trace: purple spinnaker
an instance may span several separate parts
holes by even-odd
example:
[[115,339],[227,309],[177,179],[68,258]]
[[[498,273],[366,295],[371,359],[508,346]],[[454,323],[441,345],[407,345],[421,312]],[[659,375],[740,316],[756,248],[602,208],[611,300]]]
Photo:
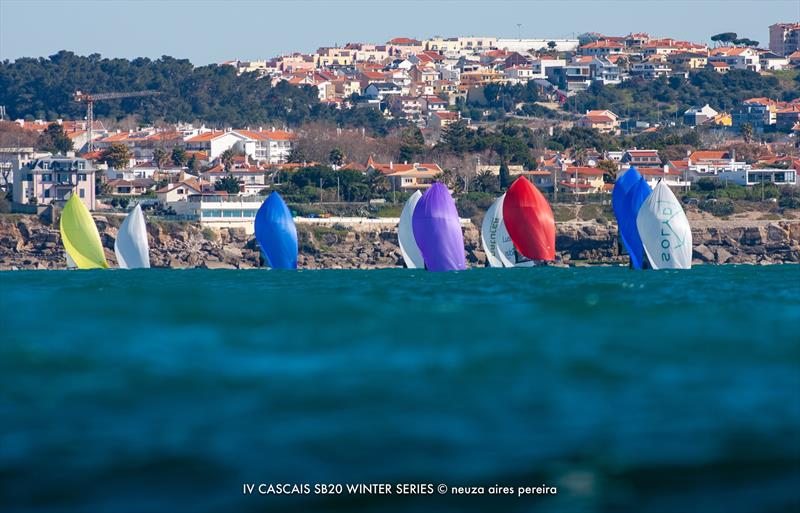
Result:
[[441,183],[435,182],[429,190],[424,193],[418,202],[413,214],[412,225],[414,237],[422,255],[427,271],[450,271],[466,269],[464,242],[458,213],[454,201],[446,187]]

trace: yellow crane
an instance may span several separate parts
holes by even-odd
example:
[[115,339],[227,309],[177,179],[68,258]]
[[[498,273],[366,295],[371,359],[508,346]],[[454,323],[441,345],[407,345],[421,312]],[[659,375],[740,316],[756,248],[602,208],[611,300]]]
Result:
[[76,91],[74,97],[75,101],[80,102],[86,102],[87,106],[87,113],[86,117],[87,121],[88,141],[88,151],[92,152],[94,148],[93,141],[93,132],[94,124],[93,105],[95,101],[99,101],[117,99],[150,96],[161,94],[159,91],[145,91],[123,92],[95,93],[84,93],[80,91]]

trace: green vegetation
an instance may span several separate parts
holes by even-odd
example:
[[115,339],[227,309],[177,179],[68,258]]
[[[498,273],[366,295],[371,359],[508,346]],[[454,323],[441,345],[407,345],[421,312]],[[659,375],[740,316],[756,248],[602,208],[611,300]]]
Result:
[[238,194],[240,191],[241,181],[229,173],[225,176],[218,180],[214,183],[215,190],[227,192],[229,194]]
[[800,96],[800,83],[796,80],[786,80],[785,76],[771,76],[745,70],[732,70],[725,74],[704,69],[690,74],[688,79],[678,76],[653,80],[633,79],[618,85],[604,85],[598,82],[569,100],[566,105],[569,110],[581,114],[587,110],[598,109],[610,109],[622,117],[652,121],[674,120],[682,117],[682,113],[691,106],[708,104],[718,111],[730,111],[740,105],[743,100],[754,97],[767,97],[787,101]]
[[56,154],[58,153],[63,154],[73,150],[73,144],[71,139],[66,134],[63,127],[56,123],[51,123],[44,131],[40,137],[38,146],[44,150]]
[[63,50],[47,58],[25,58],[0,62],[0,105],[7,105],[9,118],[44,119],[83,119],[86,105],[73,101],[74,91],[97,92],[150,90],[162,93],[154,96],[97,102],[94,107],[96,118],[121,119],[131,115],[140,116],[143,122],[150,123],[160,120],[169,122],[197,121],[216,126],[240,126],[264,124],[283,124],[294,126],[310,121],[327,121],[345,127],[366,127],[380,135],[399,122],[386,120],[376,109],[338,109],[319,103],[317,88],[310,86],[293,86],[284,81],[272,87],[269,80],[261,80],[255,72],[238,75],[234,66],[221,65],[193,66],[189,60],[164,56],[159,59],[139,58],[131,60],[118,58],[108,59],[96,54],[82,56]]
[[99,160],[105,163],[111,168],[120,169],[127,167],[129,162],[132,157],[132,154],[130,150],[125,144],[119,143],[113,143],[101,153]]

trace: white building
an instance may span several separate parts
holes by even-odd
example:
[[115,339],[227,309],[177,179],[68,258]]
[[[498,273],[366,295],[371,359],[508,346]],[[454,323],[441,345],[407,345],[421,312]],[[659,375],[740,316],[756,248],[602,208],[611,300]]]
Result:
[[729,181],[738,185],[749,186],[757,185],[762,183],[780,185],[797,185],[797,171],[793,169],[777,169],[771,168],[755,169],[748,166],[747,168],[738,170],[719,173],[718,180]]
[[554,50],[561,52],[572,52],[578,50],[579,42],[577,39],[497,39],[496,44],[497,49],[502,49],[510,51],[515,51],[524,55],[530,50],[550,50],[548,45],[552,40],[555,44]]
[[278,164],[285,163],[290,155],[296,141],[297,137],[295,133],[283,130],[276,130],[274,127],[270,130],[237,130],[234,132],[243,138],[236,143],[238,148],[257,162],[265,162],[271,164]]
[[204,132],[186,139],[185,144],[186,149],[192,151],[203,151],[207,153],[209,160],[214,160],[227,150],[232,148],[238,143],[247,139],[236,132],[229,130],[224,131],[212,131]]

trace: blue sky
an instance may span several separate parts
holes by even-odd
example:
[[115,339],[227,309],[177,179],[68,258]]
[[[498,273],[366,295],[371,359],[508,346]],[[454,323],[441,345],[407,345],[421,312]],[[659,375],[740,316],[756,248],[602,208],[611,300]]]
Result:
[[438,35],[494,35],[500,37],[516,37],[519,30],[523,37],[560,38],[588,31],[595,31],[611,35],[623,35],[633,31],[645,31],[657,36],[669,36],[705,42],[714,33],[729,31],[768,44],[768,25],[780,21],[797,21],[800,17],[800,0],[636,0],[482,1],[478,0],[438,1],[353,0],[343,1],[296,0],[137,0],[0,0],[0,59],[13,59],[24,56],[48,56],[63,48],[82,54],[98,53],[108,57],[157,57],[165,55],[189,59],[197,65],[232,59],[261,59],[292,51],[312,51],[319,47],[358,41],[381,43],[397,35],[422,38]]

